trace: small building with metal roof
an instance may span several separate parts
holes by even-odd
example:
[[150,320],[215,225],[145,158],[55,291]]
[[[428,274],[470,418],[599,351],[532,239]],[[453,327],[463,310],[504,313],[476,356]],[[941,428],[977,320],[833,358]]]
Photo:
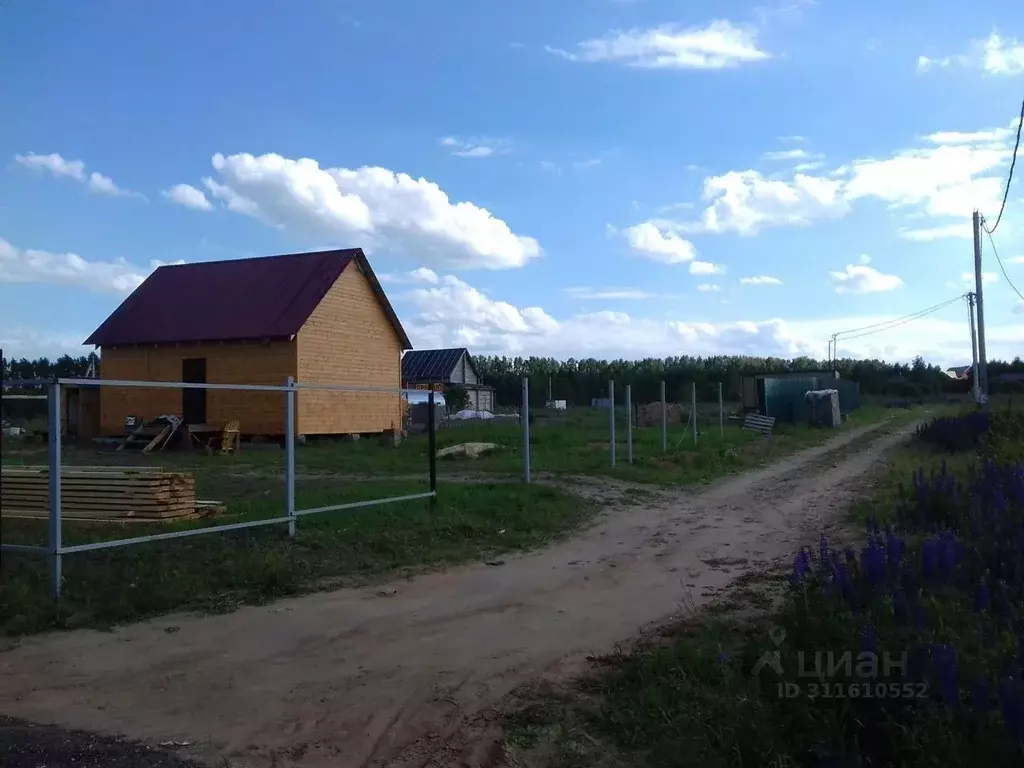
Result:
[[474,410],[483,411],[493,411],[495,405],[494,388],[484,385],[467,348],[452,348],[450,349],[416,350],[406,351],[402,359],[402,379],[406,388],[442,391],[448,386],[455,385],[463,387],[469,396],[469,407]]
[[[412,345],[361,248],[162,266],[153,272],[84,343],[99,347],[104,380],[284,385],[289,376],[306,383],[400,388],[402,352]],[[284,392],[171,388],[103,387],[100,399],[100,429],[104,435],[122,434],[127,415],[149,421],[167,413],[177,415],[187,424],[223,425],[237,419],[242,434],[280,436],[287,430]],[[303,389],[296,396],[296,433],[307,435],[370,433],[401,427],[403,405],[399,393]]]

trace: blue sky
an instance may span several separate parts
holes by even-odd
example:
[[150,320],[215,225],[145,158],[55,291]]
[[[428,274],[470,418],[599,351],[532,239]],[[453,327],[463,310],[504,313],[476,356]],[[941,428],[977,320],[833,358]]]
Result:
[[[735,353],[824,356],[829,335],[923,309],[963,293],[972,264],[969,218],[974,205],[995,220],[1024,89],[1024,5],[1004,0],[968,15],[954,2],[932,2],[927,13],[883,2],[682,3],[678,0],[444,1],[173,2],[6,0],[0,6],[0,152],[0,342],[14,356],[71,352],[154,266],[341,246],[364,247],[417,347],[468,344],[475,352],[586,357]],[[924,320],[840,344],[840,354],[905,359],[919,353],[943,365],[970,360],[965,307],[958,301]],[[987,242],[989,356],[1017,355],[1024,339],[1020,299],[1002,278]],[[1024,173],[1013,189],[995,241],[1011,279],[1024,291]]]

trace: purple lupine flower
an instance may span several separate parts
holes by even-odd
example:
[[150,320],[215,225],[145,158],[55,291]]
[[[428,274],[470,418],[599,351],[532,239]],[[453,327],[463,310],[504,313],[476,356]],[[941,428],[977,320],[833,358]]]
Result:
[[1024,697],[1022,693],[1020,681],[1008,676],[1001,680],[998,687],[998,694],[1000,709],[1006,730],[1010,735],[1019,740],[1024,736]]
[[931,539],[927,539],[921,543],[922,575],[925,581],[930,581],[936,578],[939,569],[938,564],[938,555],[937,542]]
[[988,681],[983,678],[976,678],[971,685],[971,698],[973,709],[978,712],[985,713],[991,709],[991,690]]
[[802,548],[794,558],[791,580],[794,585],[800,584],[805,576],[811,569],[811,555],[809,551]]
[[922,681],[927,677],[930,666],[930,657],[927,649],[923,647],[915,647],[908,653],[908,676],[911,680],[918,681]]
[[952,646],[945,644],[935,644],[931,650],[932,665],[936,676],[941,697],[946,705],[952,707],[958,702],[959,692],[957,678],[957,670],[956,651]]
[[983,612],[989,609],[992,601],[990,589],[983,579],[977,590],[975,597],[975,610],[979,612]]
[[827,537],[823,532],[820,537],[819,547],[820,561],[823,564],[828,562],[830,551],[829,542]]
[[895,619],[902,623],[907,621],[909,614],[908,602],[906,592],[902,589],[898,589],[893,596],[893,610]]
[[877,634],[874,626],[869,623],[863,626],[860,633],[860,650],[864,653],[875,653],[877,646]]
[[867,583],[871,586],[876,586],[884,582],[886,574],[886,553],[884,547],[877,537],[872,536],[861,552],[861,568]]

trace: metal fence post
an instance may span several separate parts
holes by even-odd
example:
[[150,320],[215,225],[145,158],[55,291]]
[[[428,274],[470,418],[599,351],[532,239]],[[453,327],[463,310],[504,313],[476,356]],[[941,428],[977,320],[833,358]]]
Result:
[[55,381],[49,386],[48,431],[49,494],[50,500],[49,535],[48,539],[51,562],[51,584],[52,594],[55,600],[60,598],[62,582],[62,560],[61,487],[61,432],[62,426],[61,385]]
[[430,491],[434,494],[431,500],[431,505],[436,507],[437,499],[437,461],[436,438],[436,413],[435,394],[432,388],[428,396],[428,442],[429,464],[429,477]]
[[666,383],[663,379],[660,383],[661,417],[661,446],[663,454],[667,452],[667,415],[666,392]]
[[609,419],[610,423],[610,465],[613,469],[616,465],[615,424],[615,393],[614,380],[609,380],[609,411],[610,415]]
[[286,457],[286,515],[288,519],[288,535],[293,538],[296,534],[295,475],[296,392],[295,381],[294,377],[289,376],[286,380],[286,429],[285,441]]
[[691,406],[691,411],[693,424],[694,438],[694,445],[697,446],[698,435],[697,424],[696,387],[695,382],[692,383]]
[[529,391],[529,377],[523,377],[522,382],[522,393],[521,413],[523,448],[523,460],[524,482],[528,485],[531,481],[531,459],[530,426],[529,420],[530,414]]
[[627,460],[629,464],[633,464],[633,420],[631,390],[631,385],[627,384],[625,388],[625,403],[627,414]]
[[720,439],[724,440],[724,411],[723,388],[721,380],[718,384],[718,395],[720,414]]

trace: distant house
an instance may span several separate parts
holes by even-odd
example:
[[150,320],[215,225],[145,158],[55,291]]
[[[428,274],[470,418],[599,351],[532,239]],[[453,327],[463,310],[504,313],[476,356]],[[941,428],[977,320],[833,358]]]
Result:
[[[380,284],[360,248],[158,267],[84,343],[100,348],[102,376],[105,380],[284,385],[289,376],[300,382],[400,388],[401,354],[412,346]],[[123,434],[129,414],[148,421],[165,414],[176,414],[187,424],[222,425],[236,419],[243,434],[281,436],[287,430],[284,392],[166,388],[101,387],[99,424],[103,435]],[[310,435],[380,432],[401,424],[402,405],[399,393],[300,390],[296,399],[296,433]]]
[[442,391],[448,385],[459,385],[465,389],[469,397],[469,407],[474,410],[493,411],[495,404],[494,389],[483,384],[470,355],[466,348],[453,348],[451,349],[417,350],[406,351],[402,359],[402,378],[405,388]]
[[971,365],[965,365],[963,366],[958,366],[949,368],[944,371],[945,374],[951,378],[959,380],[969,379],[973,366]]

